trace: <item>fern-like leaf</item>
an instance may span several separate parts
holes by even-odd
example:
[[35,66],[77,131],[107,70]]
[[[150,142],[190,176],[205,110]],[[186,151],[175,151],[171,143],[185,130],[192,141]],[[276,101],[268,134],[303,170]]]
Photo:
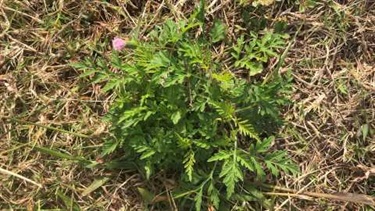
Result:
[[102,149],[102,153],[103,155],[107,155],[111,153],[116,150],[120,143],[119,141],[115,140],[111,140],[106,142],[105,142]]
[[212,181],[208,187],[207,192],[209,196],[209,198],[214,207],[217,209],[219,208],[220,200],[219,196],[219,192],[215,187],[213,182]]
[[221,177],[223,178],[223,182],[227,188],[227,197],[229,198],[234,192],[235,186],[238,181],[242,181],[243,179],[243,174],[238,163],[233,159],[229,159],[224,162],[220,176]]
[[224,39],[226,34],[225,31],[226,31],[225,26],[221,21],[215,21],[213,27],[210,32],[211,42],[214,43],[215,43]]
[[218,161],[222,160],[226,160],[230,158],[233,155],[227,151],[222,150],[220,151],[215,154],[210,158],[209,157],[208,162]]
[[257,153],[263,153],[267,151],[271,146],[272,142],[274,141],[274,137],[273,136],[269,136],[271,137],[266,138],[261,142],[257,142],[254,148],[254,151]]
[[279,174],[279,169],[280,169],[285,172],[289,172],[293,174],[297,174],[299,172],[297,166],[296,166],[292,163],[290,159],[287,158],[286,153],[287,152],[282,151],[276,152],[268,154],[265,158],[266,167],[270,169],[272,174],[276,176],[280,175]]
[[228,121],[234,118],[235,108],[233,105],[233,104],[226,102],[217,102],[211,101],[208,103],[214,107],[219,114],[224,120]]
[[260,139],[258,135],[255,130],[249,122],[248,124],[248,120],[235,119],[235,123],[238,127],[239,131],[242,135],[246,135],[257,140],[258,141],[260,141]]
[[197,194],[194,199],[195,203],[195,207],[197,211],[200,211],[201,209],[202,204],[203,192],[203,186],[201,186]]
[[184,161],[183,161],[186,174],[188,175],[189,181],[192,181],[192,177],[194,169],[194,165],[196,161],[195,158],[195,154],[193,150],[190,150],[185,154]]
[[257,178],[260,179],[264,179],[265,173],[262,167],[262,166],[259,162],[255,157],[250,157],[250,160],[255,169],[256,175],[257,173]]
[[142,146],[136,146],[134,147],[136,151],[137,152],[142,154],[143,155],[139,158],[142,160],[148,158],[152,156],[156,153],[156,151],[150,147],[145,145],[140,145]]
[[251,162],[248,158],[248,157],[245,153],[241,152],[238,151],[236,157],[237,160],[240,164],[242,166],[249,170],[249,171],[254,172],[255,170],[255,169]]

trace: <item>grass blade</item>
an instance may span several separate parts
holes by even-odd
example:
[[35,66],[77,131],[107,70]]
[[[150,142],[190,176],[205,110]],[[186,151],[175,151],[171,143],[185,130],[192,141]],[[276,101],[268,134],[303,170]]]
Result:
[[25,177],[16,173],[9,171],[0,167],[0,173],[7,174],[21,179],[25,181],[35,185],[41,188],[43,187],[42,185],[36,182],[32,181],[32,180]]

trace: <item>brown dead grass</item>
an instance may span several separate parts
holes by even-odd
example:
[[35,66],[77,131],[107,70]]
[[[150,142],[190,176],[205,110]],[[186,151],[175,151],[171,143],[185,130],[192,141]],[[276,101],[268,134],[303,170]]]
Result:
[[[108,127],[99,120],[107,109],[111,97],[101,94],[99,86],[90,85],[85,79],[78,79],[79,73],[70,67],[69,63],[110,51],[108,41],[115,36],[124,35],[136,29],[143,34],[155,25],[168,18],[179,19],[189,15],[193,5],[186,1],[112,1],[105,3],[98,1],[42,1],[0,0],[0,132],[0,167],[39,183],[42,189],[22,179],[5,174],[0,175],[0,209],[26,209],[50,208],[71,209],[75,206],[85,210],[103,209],[108,210],[142,210],[142,203],[137,188],[145,185],[140,176],[134,172],[107,171],[100,168],[84,168],[75,162],[38,152],[33,146],[46,147],[73,157],[81,157],[100,162],[99,149]],[[294,76],[295,93],[293,97],[295,103],[284,113],[288,123],[283,132],[280,147],[285,148],[300,166],[302,173],[298,178],[284,177],[278,184],[301,192],[301,197],[279,198],[276,210],[367,210],[372,209],[359,204],[310,198],[302,196],[303,191],[322,193],[349,192],[374,196],[375,134],[375,3],[368,0],[336,1],[321,1],[312,9],[301,12],[293,5],[283,1],[265,9],[247,11],[230,1],[219,0],[209,2],[208,19],[221,18],[229,25],[229,36],[235,37],[244,32],[239,26],[245,26],[248,20],[244,20],[244,12],[253,17],[264,17],[269,27],[282,19],[289,23],[289,33],[293,35],[303,25],[286,59],[286,68],[291,68]],[[109,176],[109,181],[86,196],[81,195],[94,180]],[[47,128],[15,120],[21,120],[53,127]],[[365,138],[362,129],[367,126],[371,130]],[[89,135],[89,138],[75,136],[72,132]],[[59,131],[52,128],[63,129],[71,133]],[[61,195],[68,199],[66,203]]]
[[[305,28],[298,37],[296,43],[290,53],[287,62],[293,70],[296,92],[294,98],[295,103],[286,114],[291,127],[286,127],[285,132],[287,142],[286,146],[300,164],[303,174],[288,185],[302,191],[311,191],[325,193],[347,192],[374,195],[374,174],[369,172],[374,169],[375,157],[374,123],[375,111],[374,102],[375,74],[374,39],[375,4],[368,1],[349,1],[344,4],[334,3],[330,5],[322,4],[304,14],[292,13],[285,15],[293,22],[305,22]],[[306,206],[310,209],[319,210],[333,209],[342,210],[366,210],[366,207],[337,201],[305,202],[295,199],[289,199],[281,204],[303,210]],[[362,127],[372,128],[372,134],[364,137]]]
[[[99,2],[78,1],[2,1],[0,5],[2,33],[0,47],[1,56],[0,69],[1,80],[0,127],[1,144],[0,151],[1,167],[43,185],[42,189],[23,180],[6,174],[0,176],[0,209],[21,209],[55,208],[68,209],[73,205],[90,210],[96,209],[115,210],[140,207],[134,188],[128,188],[140,182],[137,175],[121,172],[106,172],[100,169],[88,169],[66,159],[61,159],[33,150],[32,146],[40,146],[52,149],[72,157],[80,156],[94,160],[98,159],[101,140],[97,138],[106,133],[106,126],[100,120],[108,104],[108,97],[101,94],[97,86],[92,86],[78,78],[79,74],[68,65],[83,58],[106,49],[99,45],[116,34],[120,33],[119,29],[121,24],[131,27],[129,17],[123,21],[125,14],[120,14],[114,11],[122,8]],[[82,192],[96,179],[105,176],[112,179],[101,188],[101,190],[82,197]],[[52,128],[90,135],[90,138],[84,138],[68,133],[59,131]],[[71,201],[71,205],[64,203],[64,196]],[[27,123],[29,122],[52,127],[48,128]]]

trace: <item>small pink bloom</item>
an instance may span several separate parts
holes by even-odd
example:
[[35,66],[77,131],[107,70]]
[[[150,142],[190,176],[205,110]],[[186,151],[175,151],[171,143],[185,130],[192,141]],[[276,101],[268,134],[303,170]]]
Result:
[[120,51],[126,46],[126,42],[123,39],[116,37],[112,40],[112,45],[114,49],[114,50],[119,51]]

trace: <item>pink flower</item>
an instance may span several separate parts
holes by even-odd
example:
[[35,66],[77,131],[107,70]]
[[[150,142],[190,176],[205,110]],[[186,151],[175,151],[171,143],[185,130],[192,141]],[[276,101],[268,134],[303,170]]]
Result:
[[112,41],[112,45],[114,49],[114,50],[119,51],[121,51],[126,45],[126,44],[125,40],[122,39],[118,37],[115,37]]

